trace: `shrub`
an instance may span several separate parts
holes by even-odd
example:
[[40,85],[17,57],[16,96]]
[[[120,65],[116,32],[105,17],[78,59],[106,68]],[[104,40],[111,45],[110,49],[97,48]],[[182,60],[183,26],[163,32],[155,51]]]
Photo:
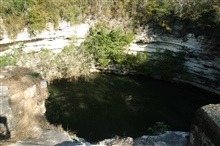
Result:
[[90,70],[93,66],[93,60],[91,55],[81,48],[77,47],[73,45],[70,45],[65,47],[63,51],[60,53],[56,54],[49,50],[45,49],[39,52],[31,52],[27,54],[26,53],[22,53],[18,58],[18,63],[16,63],[20,66],[29,67],[38,72],[49,82],[55,79],[67,78],[68,79],[75,78],[79,76],[85,76],[89,74]]
[[[4,21],[4,25],[9,34],[15,37],[18,32],[22,30],[26,26],[33,31],[39,31],[45,28],[45,23],[52,22],[56,27],[60,20],[71,21],[69,22],[75,23],[81,22],[88,16],[97,17],[101,16],[109,18],[120,18],[128,20],[128,19],[132,20],[133,26],[135,28],[141,26],[150,25],[154,27],[159,26],[163,28],[168,31],[171,31],[172,27],[175,22],[183,22],[183,24],[187,26],[189,22],[197,27],[204,28],[202,29],[213,27],[219,27],[220,21],[219,17],[220,15],[220,4],[218,0],[148,0],[126,0],[108,1],[98,0],[94,1],[88,0],[64,0],[60,1],[38,0],[0,0],[0,14]],[[15,23],[17,29],[13,28]]]
[[120,63],[120,59],[125,53],[125,49],[127,48],[134,38],[133,34],[129,33],[130,34],[124,34],[122,30],[119,28],[114,29],[109,31],[109,30],[105,25],[101,24],[100,24],[95,27],[91,29],[90,34],[83,44],[83,47],[94,56],[95,59],[98,64],[99,65],[104,68],[105,67],[111,63]]
[[141,64],[140,65],[138,69],[141,73],[142,72],[147,75],[152,76],[159,76],[164,79],[171,79],[175,77],[180,77],[183,75],[187,74],[187,69],[184,63],[185,63],[184,53],[179,52],[175,52],[168,50],[164,50],[162,53],[161,49],[157,49],[153,54],[149,56],[147,60]]
[[[32,76],[36,76],[39,74],[49,82],[53,81],[55,79],[67,78],[68,79],[75,78],[79,76],[85,76],[89,74],[91,69],[94,65],[93,57],[86,51],[82,48],[77,47],[72,44],[69,44],[71,45],[65,47],[61,53],[57,54],[53,53],[52,51],[47,49],[43,49],[39,52],[34,52],[34,51],[27,53],[23,51],[19,48],[15,48],[13,52],[0,57],[0,62],[2,66],[15,65],[22,67],[27,67],[37,72],[32,74]],[[23,46],[21,43],[20,47]]]
[[0,66],[15,66],[17,61],[14,55],[9,53],[8,54],[1,56],[0,57]]
[[170,127],[163,122],[156,122],[156,124],[152,127],[148,128],[148,133],[151,135],[159,135],[165,133],[168,129]]

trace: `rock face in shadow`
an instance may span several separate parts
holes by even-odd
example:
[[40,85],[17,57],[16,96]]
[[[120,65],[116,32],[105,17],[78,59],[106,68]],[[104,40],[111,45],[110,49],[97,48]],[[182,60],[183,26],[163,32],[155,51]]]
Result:
[[163,51],[164,50],[169,50],[175,52],[181,52],[185,54],[185,58],[186,60],[185,65],[188,69],[188,73],[192,74],[193,78],[186,82],[188,83],[220,95],[220,81],[219,83],[220,78],[219,73],[220,75],[220,54],[218,50],[219,46],[219,41],[211,40],[207,39],[207,37],[202,35],[200,36],[196,36],[190,32],[184,36],[180,37],[170,34],[161,33],[152,29],[144,31],[137,35],[135,42],[131,43],[130,52],[145,51],[149,53],[147,54],[151,54],[159,48]]
[[33,76],[33,71],[29,69],[25,68],[11,67],[0,67],[0,84],[1,82],[0,89],[0,134],[3,139],[13,138],[18,139],[37,138],[41,133],[42,128],[48,125],[44,115],[45,111],[46,111],[45,106],[45,99],[48,97],[47,84],[40,76]]
[[193,146],[200,146],[204,145],[211,146],[219,146],[220,144],[220,104],[211,104],[202,107],[196,112],[195,117],[193,121],[191,126],[190,143]]

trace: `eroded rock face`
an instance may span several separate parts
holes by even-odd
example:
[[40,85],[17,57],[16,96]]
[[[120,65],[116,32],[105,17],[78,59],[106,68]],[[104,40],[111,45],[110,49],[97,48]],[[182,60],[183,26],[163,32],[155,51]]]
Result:
[[194,77],[187,82],[191,84],[220,95],[220,53],[218,50],[218,41],[209,40],[204,36],[197,36],[197,37],[193,34],[189,33],[182,37],[178,37],[175,35],[161,33],[151,29],[148,30],[144,31],[137,35],[136,40],[132,43],[130,48],[130,52],[146,51],[150,54],[156,51],[159,47],[162,51],[166,49],[175,52],[182,52],[185,54],[186,60],[185,64],[189,71]]
[[[131,45],[129,52],[147,51],[150,54],[155,51],[159,48],[163,50],[167,49],[176,52],[183,51],[186,55],[186,60],[185,65],[188,67],[189,71],[193,76],[193,78],[186,82],[191,84],[212,92],[216,93],[220,95],[220,51],[218,51],[219,45],[220,45],[218,41],[209,40],[204,36],[196,36],[191,33],[185,34],[181,34],[181,27],[175,26],[174,25],[172,34],[166,34],[161,32],[161,30],[157,30],[151,29],[143,30],[136,35],[136,39],[134,41]],[[69,38],[75,37],[78,41],[74,42],[78,45],[85,40],[86,37],[89,32],[90,27],[94,26],[95,22],[88,20],[86,23],[72,26],[67,22],[61,22],[58,28],[54,28],[52,24],[48,24],[47,29],[39,33],[34,36],[30,35],[27,29],[20,33],[18,35],[14,40],[10,39],[7,35],[3,35],[3,38],[0,42],[0,47],[6,46],[12,49],[5,51],[10,52],[14,48],[18,48],[21,41],[25,43],[21,46],[25,52],[34,51],[39,51],[43,48],[51,49],[58,54],[63,48],[65,46],[69,45],[69,43],[73,41]],[[0,52],[2,56],[5,52]],[[117,22],[112,23],[117,25]]]
[[25,139],[30,138],[37,138],[41,133],[42,128],[48,125],[44,115],[46,110],[45,107],[45,100],[48,96],[48,93],[46,83],[40,76],[38,77],[32,75],[32,70],[26,68],[12,67],[0,67],[0,84],[1,82],[0,89],[0,136],[2,139],[13,138]]
[[[41,32],[42,33],[37,33],[33,35],[32,36],[27,28],[26,28],[21,32],[19,33],[15,39],[12,39],[8,37],[6,32],[4,32],[4,34],[0,40],[0,47],[4,49],[9,49],[5,52],[11,52],[12,49],[22,47],[25,52],[35,51],[39,51],[43,48],[46,48],[50,50],[53,50],[53,52],[57,53],[61,52],[64,47],[69,45],[69,43],[73,41],[71,38],[76,39],[75,44],[75,45],[79,45],[80,43],[84,41],[85,38],[89,31],[90,25],[86,23],[77,25],[71,26],[70,22],[60,22],[58,28],[54,28],[52,24],[48,23],[46,27],[47,29]],[[1,55],[5,53],[0,52],[0,56]]]
[[220,134],[220,104],[211,104],[202,107],[196,112],[195,117],[193,121],[191,126],[190,143],[193,146],[219,146],[220,144],[220,138],[219,140]]

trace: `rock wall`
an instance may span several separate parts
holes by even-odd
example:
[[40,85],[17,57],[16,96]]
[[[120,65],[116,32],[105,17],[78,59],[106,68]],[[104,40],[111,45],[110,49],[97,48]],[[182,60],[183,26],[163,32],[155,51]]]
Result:
[[149,29],[138,34],[136,40],[132,44],[130,48],[130,52],[143,51],[147,51],[149,54],[156,51],[157,47],[163,50],[167,49],[176,52],[184,52],[186,55],[186,60],[185,64],[189,71],[193,76],[192,80],[186,82],[196,86],[220,95],[220,84],[219,79],[220,81],[220,51],[218,51],[218,47],[219,43],[216,41],[207,40],[205,36],[197,36],[196,38],[194,34],[189,33],[182,37],[178,37],[173,34],[169,34],[160,33],[155,30]]
[[200,108],[196,113],[193,121],[191,126],[190,137],[190,144],[193,146],[219,146],[220,144],[220,138],[219,140],[220,134],[220,104],[211,104]]
[[[43,128],[47,125],[44,115],[45,109],[44,104],[47,94],[46,82],[39,77],[33,76],[31,70],[25,68],[9,67],[1,67],[0,70],[0,127],[0,139],[14,138],[23,139],[39,137],[44,132]],[[186,53],[186,65],[189,69],[189,72],[194,75],[194,79],[189,83],[220,95],[220,52],[216,49],[218,44],[214,41],[207,40],[204,36],[198,36],[196,37],[192,34],[188,34],[183,37],[178,37],[174,35],[161,34],[153,30],[149,29],[150,30],[143,31],[136,36],[136,40],[132,43],[129,52],[146,51],[150,53],[154,52],[158,48],[171,50],[175,52],[179,52],[182,51]],[[64,46],[68,45],[74,35],[78,38],[78,45],[85,39],[91,25],[89,24],[83,24],[75,26],[70,26],[70,24],[64,22],[56,29],[51,27],[36,36],[30,36],[27,30],[19,34],[16,39],[12,40],[5,36],[0,41],[0,55],[5,53],[4,47],[9,47],[10,49],[5,52],[10,52],[10,50],[17,47],[19,43],[24,42],[23,48],[26,52],[33,50],[38,51],[42,48],[46,48],[51,49],[57,53],[61,51]],[[194,124],[190,138],[192,145],[199,145],[203,143],[210,145],[219,145],[218,138],[213,139],[211,134],[213,130],[218,134],[220,132],[215,130],[218,126],[212,118],[210,118],[210,113],[215,112],[211,109],[217,109],[211,105],[208,113],[205,108],[200,109],[196,114],[201,118],[196,118]],[[211,128],[207,127],[206,132],[203,127],[208,124]],[[71,141],[68,136],[68,141]]]
[[88,145],[83,141],[81,139],[73,140],[70,135],[63,131],[62,127],[56,127],[48,123],[45,117],[46,108],[45,107],[45,102],[48,96],[47,84],[45,80],[38,76],[31,70],[27,68],[15,67],[0,67],[0,145],[7,146],[27,146],[45,145],[49,146],[56,145],[66,145],[70,143],[75,146],[76,145]]
[[70,41],[75,41],[76,45],[78,45],[82,42],[83,42],[89,30],[91,24],[86,23],[72,26],[71,27],[70,22],[61,22],[58,27],[59,28],[55,28],[54,29],[53,24],[47,24],[46,29],[42,32],[31,35],[27,28],[26,28],[18,34],[16,38],[13,39],[9,38],[6,32],[4,32],[2,39],[0,39],[0,55],[5,53],[3,51],[1,54],[1,50],[8,50],[5,52],[10,52],[12,49],[17,48],[22,44],[23,50],[26,52],[35,51],[39,51],[43,48],[51,49],[52,50],[57,53],[58,53],[64,48],[62,47],[69,45]]
[[[187,60],[185,64],[188,68],[190,73],[193,75],[193,79],[190,81],[188,83],[220,95],[220,51],[218,51],[218,47],[220,44],[216,41],[209,40],[204,36],[196,36],[196,38],[194,34],[189,33],[182,37],[181,38],[179,34],[179,30],[177,26],[173,28],[173,33],[169,34],[161,33],[160,31],[151,29],[143,30],[136,35],[136,39],[132,43],[129,51],[132,52],[142,51],[146,51],[150,54],[158,48],[171,50],[175,52],[185,52]],[[36,36],[31,36],[26,29],[23,32],[19,33],[17,38],[13,40],[9,38],[5,35],[1,41],[0,39],[0,51],[7,47],[12,48],[8,50],[6,52],[10,52],[13,48],[17,48],[22,41],[24,43],[23,48],[26,52],[34,50],[34,51],[38,51],[42,48],[46,48],[51,49],[55,52],[60,52],[64,46],[68,45],[72,40],[70,39],[74,37],[77,45],[84,41],[89,31],[89,28],[98,22],[88,20],[86,23],[73,26],[66,22],[61,22],[57,29],[53,28],[52,24],[48,24],[47,30],[35,35]],[[0,52],[0,56],[5,53],[5,50],[4,52]],[[115,21],[111,21],[115,24],[119,24]]]
[[42,128],[48,125],[44,115],[45,111],[46,111],[45,106],[45,100],[48,96],[47,85],[46,81],[38,77],[33,76],[31,70],[26,68],[10,67],[0,67],[0,84],[1,82],[0,89],[0,136],[2,139],[6,139],[10,138],[17,139],[37,138],[41,133]]

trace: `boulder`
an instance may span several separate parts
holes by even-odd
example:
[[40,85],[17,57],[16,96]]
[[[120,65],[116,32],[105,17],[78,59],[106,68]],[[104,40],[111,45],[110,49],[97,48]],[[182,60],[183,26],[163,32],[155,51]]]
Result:
[[45,101],[48,96],[47,82],[43,79],[42,79],[40,75],[33,71],[27,68],[15,67],[11,67],[0,67],[0,131],[0,145],[17,146],[33,146],[37,145],[46,146],[51,146],[55,145],[59,146],[74,145],[81,145],[90,144],[84,140],[80,139],[73,140],[73,138],[60,127],[56,127],[48,123],[45,117],[46,108],[45,107]]
[[205,106],[204,106],[199,109],[198,109],[192,122],[190,133],[190,145],[195,146],[200,146],[204,145],[211,146],[219,146],[220,144],[220,138],[219,140],[220,134],[220,104],[210,104]]
[[48,93],[46,83],[40,76],[38,77],[32,75],[33,71],[27,68],[11,67],[0,67],[0,84],[1,82],[0,89],[0,135],[1,139],[10,139],[8,138],[21,139],[36,138],[40,136],[43,127],[47,126],[48,124],[44,115],[46,110],[45,105],[45,100],[48,96]]

